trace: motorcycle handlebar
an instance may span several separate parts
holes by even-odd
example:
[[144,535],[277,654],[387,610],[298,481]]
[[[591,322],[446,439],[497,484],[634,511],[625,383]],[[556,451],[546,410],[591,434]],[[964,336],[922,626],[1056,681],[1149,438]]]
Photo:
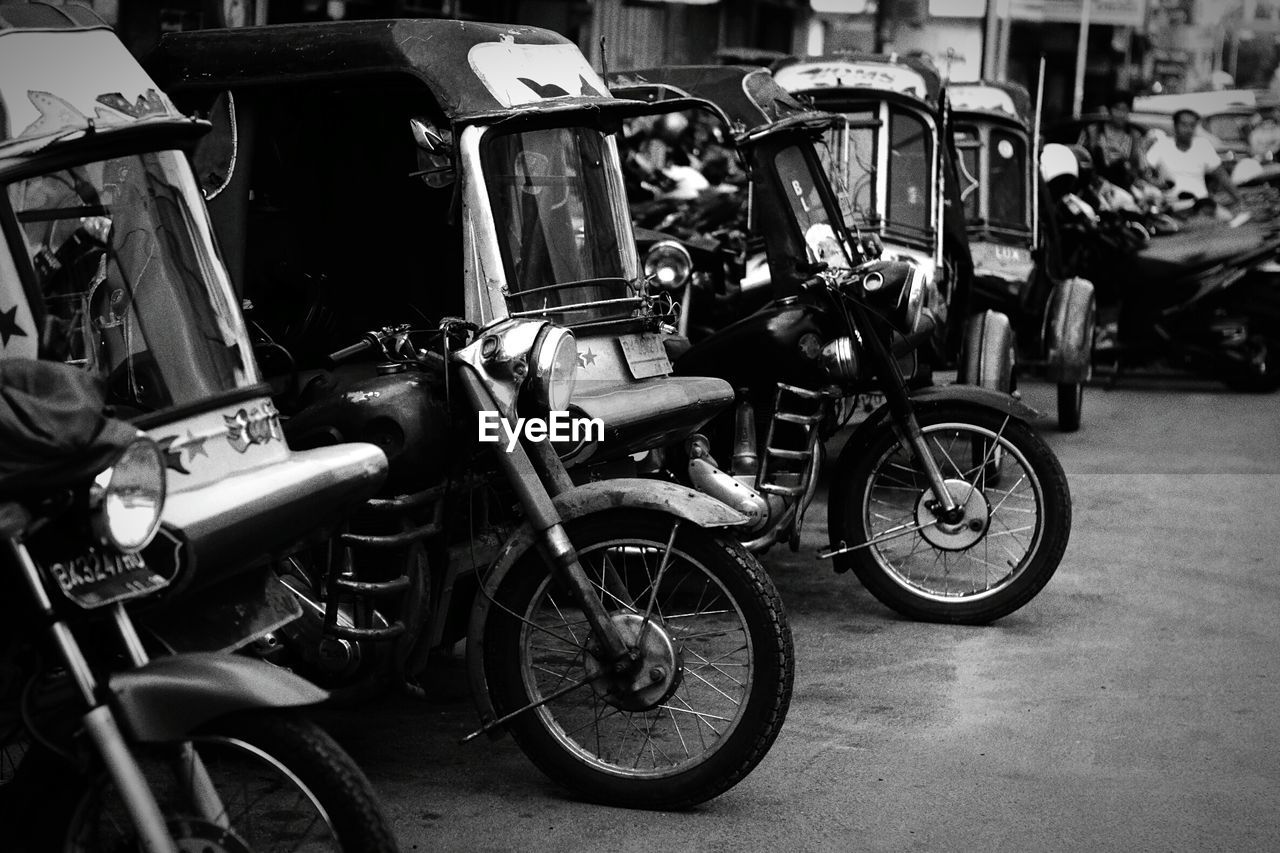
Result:
[[328,359],[335,363],[344,361],[356,355],[364,352],[372,348],[376,342],[376,338],[373,334],[369,334],[360,341],[347,347],[341,349],[329,354]]

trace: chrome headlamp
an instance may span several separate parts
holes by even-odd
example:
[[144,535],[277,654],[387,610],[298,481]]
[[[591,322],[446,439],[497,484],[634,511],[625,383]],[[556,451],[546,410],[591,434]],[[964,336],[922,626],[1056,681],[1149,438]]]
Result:
[[538,333],[530,353],[530,369],[527,387],[534,405],[545,411],[566,411],[574,390],[578,363],[575,337],[570,330],[547,323]]
[[902,292],[901,299],[903,327],[909,334],[919,331],[923,322],[924,311],[929,284],[928,277],[920,265],[912,263],[906,284]]
[[693,264],[689,252],[677,242],[666,240],[657,243],[646,253],[643,264],[645,280],[651,281],[662,290],[675,291],[684,287],[692,275]]
[[97,541],[125,552],[136,552],[145,547],[158,530],[166,495],[166,480],[164,458],[157,444],[149,437],[141,436],[127,446],[113,465],[100,473],[94,480],[90,493],[91,523]]
[[841,336],[826,343],[821,350],[821,362],[828,375],[833,379],[838,381],[851,382],[858,378],[860,360],[856,342],[850,336]]

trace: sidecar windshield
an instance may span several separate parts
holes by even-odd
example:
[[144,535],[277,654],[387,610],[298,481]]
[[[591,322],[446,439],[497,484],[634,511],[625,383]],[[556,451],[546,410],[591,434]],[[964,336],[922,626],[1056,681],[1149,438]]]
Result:
[[21,355],[76,364],[107,382],[107,400],[122,417],[136,417],[209,398],[259,381],[233,292],[215,250],[206,213],[186,159],[180,151],[160,151],[86,162],[15,180],[7,186],[0,212],[16,226],[7,231],[22,238],[12,249],[17,276],[0,276],[0,355]]
[[1028,229],[1027,147],[1024,138],[1014,133],[997,127],[991,129],[988,152],[990,181],[989,196],[989,220],[994,225],[1017,229]]
[[775,154],[774,163],[791,211],[805,240],[812,261],[826,262],[831,268],[848,268],[851,263],[838,231],[840,211],[828,208],[819,187],[819,179],[802,151],[798,146],[786,146]]
[[482,148],[482,160],[506,274],[513,315],[533,313],[547,316],[569,326],[631,316],[636,301],[631,287],[638,277],[620,164],[613,141],[597,130],[585,127],[556,127],[491,134]]

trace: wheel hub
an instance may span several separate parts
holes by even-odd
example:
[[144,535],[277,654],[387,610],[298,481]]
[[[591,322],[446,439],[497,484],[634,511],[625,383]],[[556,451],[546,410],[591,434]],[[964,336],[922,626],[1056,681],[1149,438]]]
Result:
[[918,500],[915,514],[917,524],[922,525],[921,535],[932,546],[943,550],[956,551],[967,549],[985,536],[990,520],[989,506],[982,490],[962,479],[947,479],[944,484],[953,501],[960,511],[954,521],[944,522],[941,517],[941,509],[931,491],[926,490]]
[[682,659],[666,629],[651,617],[647,624],[642,614],[628,612],[611,614],[610,620],[625,646],[635,655],[635,662],[620,673],[611,673],[599,659],[599,646],[593,639],[589,644],[585,667],[592,680],[592,688],[605,701],[627,711],[644,711],[660,705],[673,695],[681,683],[683,672]]

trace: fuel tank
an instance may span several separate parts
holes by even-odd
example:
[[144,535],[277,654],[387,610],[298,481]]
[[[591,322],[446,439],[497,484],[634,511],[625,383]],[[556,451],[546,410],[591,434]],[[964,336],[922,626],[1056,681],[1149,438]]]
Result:
[[354,441],[371,443],[382,449],[389,462],[388,476],[383,488],[383,494],[395,494],[427,488],[446,474],[448,455],[442,451],[450,442],[450,415],[442,389],[435,387],[435,380],[420,371],[400,369],[402,365],[381,365],[377,375],[341,373],[327,374],[318,381],[313,378],[307,404],[283,423],[290,446],[302,449]]
[[693,376],[712,376],[725,379],[736,388],[767,382],[785,381],[800,384],[827,383],[820,358],[822,347],[833,336],[827,328],[832,325],[826,311],[798,296],[772,302],[753,314],[733,323],[690,347],[674,364],[676,375]]

